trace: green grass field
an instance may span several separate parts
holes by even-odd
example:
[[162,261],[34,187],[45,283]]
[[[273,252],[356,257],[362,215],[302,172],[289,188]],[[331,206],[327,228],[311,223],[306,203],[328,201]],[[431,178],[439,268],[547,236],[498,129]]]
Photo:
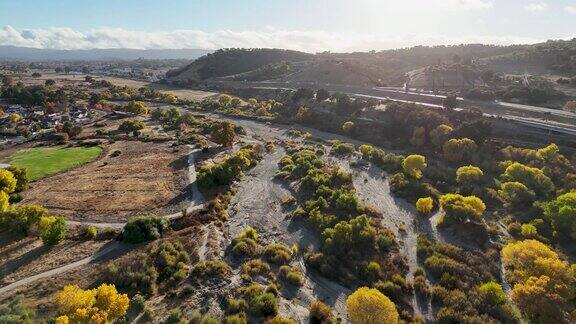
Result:
[[97,158],[101,153],[102,149],[99,147],[74,147],[70,148],[62,147],[43,147],[20,150],[8,158],[7,162],[18,167],[25,167],[28,171],[28,175],[31,182],[54,174],[68,170],[75,167],[89,162]]

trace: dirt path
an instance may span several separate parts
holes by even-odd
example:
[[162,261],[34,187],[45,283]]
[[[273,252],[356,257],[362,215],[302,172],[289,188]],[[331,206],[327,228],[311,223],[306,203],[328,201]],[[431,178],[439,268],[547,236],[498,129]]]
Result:
[[0,295],[5,293],[16,288],[29,284],[38,280],[60,274],[100,259],[112,252],[122,248],[126,249],[128,246],[119,242],[112,242],[92,255],[90,256],[66,265],[53,269],[22,279],[10,284],[0,288]]

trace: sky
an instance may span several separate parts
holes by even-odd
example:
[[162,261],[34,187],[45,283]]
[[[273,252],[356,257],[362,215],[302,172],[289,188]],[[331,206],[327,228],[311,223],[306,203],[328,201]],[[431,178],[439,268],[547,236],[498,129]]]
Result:
[[570,39],[576,37],[576,0],[0,0],[0,45],[7,45],[59,49],[122,48],[154,49],[181,48],[216,49],[226,47],[262,47],[285,48],[311,52],[380,50],[420,45],[445,45],[467,43],[480,43],[501,45],[533,43],[554,39]]

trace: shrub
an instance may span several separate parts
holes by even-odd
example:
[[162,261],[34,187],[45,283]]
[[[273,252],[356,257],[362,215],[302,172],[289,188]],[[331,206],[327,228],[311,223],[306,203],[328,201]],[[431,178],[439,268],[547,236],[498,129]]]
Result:
[[130,219],[124,227],[122,235],[122,241],[129,243],[138,243],[155,240],[161,237],[163,232],[169,228],[169,221],[163,218],[154,216],[145,216],[143,217],[137,217]]
[[332,154],[341,155],[346,155],[351,154],[355,152],[355,148],[353,144],[336,141],[332,144],[331,148],[331,152]]
[[233,252],[238,255],[243,256],[253,256],[257,254],[260,247],[258,244],[259,237],[256,231],[252,227],[247,227],[235,238],[232,241]]
[[520,232],[523,238],[534,238],[538,235],[537,230],[535,226],[531,224],[522,224],[521,226],[521,230]]
[[493,281],[482,284],[479,288],[482,293],[491,305],[501,305],[507,303],[507,298],[505,293],[501,285]]
[[349,320],[353,323],[389,323],[393,324],[398,323],[399,315],[396,309],[396,305],[387,297],[375,289],[371,289],[364,287],[357,290],[348,297],[346,302],[348,315]]
[[440,204],[446,214],[446,218],[450,221],[455,221],[461,223],[471,220],[477,221],[480,220],[483,213],[486,207],[482,200],[480,198],[473,196],[462,196],[458,194],[447,194],[440,197]]
[[427,215],[431,213],[434,207],[434,203],[432,198],[430,197],[427,197],[423,198],[419,198],[416,203],[416,208],[418,212],[422,215]]
[[252,304],[252,308],[255,313],[259,314],[264,317],[276,315],[278,311],[277,300],[275,295],[271,293],[264,293],[259,295],[258,295],[253,299]]
[[281,265],[289,263],[293,257],[295,252],[295,248],[291,248],[284,244],[278,243],[273,243],[265,246],[263,255],[271,262],[275,264]]
[[232,269],[230,267],[226,262],[219,260],[211,260],[197,263],[192,269],[191,273],[194,277],[206,279],[211,278],[218,277],[222,277],[230,273]]
[[405,174],[415,179],[421,179],[423,171],[427,166],[425,157],[420,155],[410,155],[404,159],[402,163],[402,167]]
[[310,324],[336,324],[336,320],[334,316],[330,307],[324,303],[318,300],[314,300],[308,307],[309,313],[308,317]]
[[55,245],[59,243],[65,239],[67,230],[66,223],[65,219],[60,216],[43,216],[40,220],[38,226],[38,233],[44,244],[49,245]]
[[296,321],[293,320],[288,318],[283,317],[279,315],[278,315],[273,318],[269,320],[266,321],[265,324],[296,324]]
[[248,303],[243,299],[237,299],[231,298],[227,300],[227,308],[226,312],[229,314],[234,314],[245,313],[248,309]]
[[181,281],[186,277],[188,269],[187,265],[190,261],[190,257],[181,242],[177,240],[165,241],[158,245],[153,245],[149,248],[147,253],[158,273],[158,280],[163,281],[169,279],[173,279],[177,281]]
[[250,276],[257,275],[263,275],[270,271],[270,266],[265,262],[259,259],[255,259],[245,262],[242,266],[242,272]]
[[430,294],[430,290],[427,283],[426,282],[426,277],[423,275],[415,275],[414,278],[413,282],[414,290],[419,294],[422,296],[428,297]]
[[233,155],[227,157],[221,162],[212,165],[202,166],[198,171],[198,185],[206,188],[210,188],[223,185],[227,185],[243,176],[243,172],[256,165],[261,157],[260,146],[249,146],[243,148]]
[[90,239],[92,240],[96,238],[98,233],[96,226],[92,225],[91,225],[86,228],[86,236]]
[[294,285],[298,286],[302,286],[304,283],[304,279],[300,270],[296,268],[285,265],[281,266],[278,273],[280,278]]

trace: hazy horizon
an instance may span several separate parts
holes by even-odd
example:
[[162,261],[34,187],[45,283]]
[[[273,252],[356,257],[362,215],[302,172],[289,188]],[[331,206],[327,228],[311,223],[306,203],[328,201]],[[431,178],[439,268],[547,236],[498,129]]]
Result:
[[576,28],[576,0],[537,1],[523,0],[403,0],[359,0],[352,3],[344,0],[292,1],[281,0],[272,2],[260,0],[233,1],[229,0],[197,1],[175,0],[163,3],[147,0],[128,0],[120,2],[108,0],[87,3],[69,0],[42,1],[38,0],[10,1],[0,3],[0,45],[66,50],[123,48],[132,49],[214,49],[234,47],[284,48],[309,52],[335,51],[339,52],[381,50],[416,46],[451,45],[475,43],[496,45],[531,44],[553,39],[572,39]]

